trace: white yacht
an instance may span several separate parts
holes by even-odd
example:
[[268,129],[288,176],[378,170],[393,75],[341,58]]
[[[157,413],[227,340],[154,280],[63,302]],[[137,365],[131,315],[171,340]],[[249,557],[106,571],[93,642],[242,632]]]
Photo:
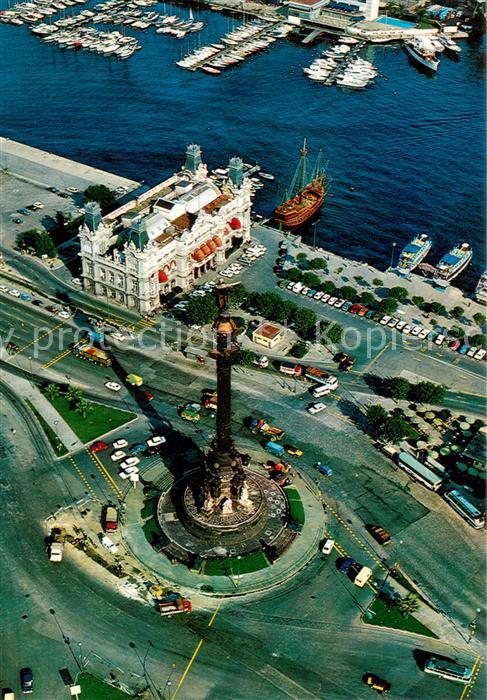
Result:
[[430,41],[423,38],[414,38],[404,42],[404,48],[411,57],[414,60],[421,65],[428,69],[436,72],[438,69],[440,61],[436,57],[435,50]]

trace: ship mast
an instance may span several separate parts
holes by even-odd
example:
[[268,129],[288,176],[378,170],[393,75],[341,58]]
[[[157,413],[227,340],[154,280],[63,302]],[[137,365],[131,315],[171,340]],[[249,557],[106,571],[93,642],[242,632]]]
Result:
[[302,192],[308,183],[306,158],[308,153],[306,138],[304,138],[303,147],[300,152],[300,161],[293,177],[289,190],[289,197],[291,198]]

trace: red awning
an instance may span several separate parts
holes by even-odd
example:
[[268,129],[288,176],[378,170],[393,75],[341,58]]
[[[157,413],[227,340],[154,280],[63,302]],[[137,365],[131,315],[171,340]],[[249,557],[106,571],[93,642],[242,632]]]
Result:
[[217,247],[221,247],[222,245],[222,241],[220,237],[215,235],[211,240],[214,242]]
[[211,240],[211,239],[207,241],[205,245],[209,247],[210,251],[213,252],[217,247],[213,240]]
[[232,230],[237,230],[241,228],[242,227],[241,223],[239,219],[235,217],[233,217],[230,222],[230,226]]
[[167,275],[164,270],[159,270],[158,273],[158,281],[159,283],[163,283],[168,282],[168,278]]
[[211,250],[209,246],[206,243],[202,245],[201,250],[205,256],[205,257],[211,254],[212,251]]
[[192,256],[195,261],[200,262],[204,260],[205,256],[200,247],[193,252]]

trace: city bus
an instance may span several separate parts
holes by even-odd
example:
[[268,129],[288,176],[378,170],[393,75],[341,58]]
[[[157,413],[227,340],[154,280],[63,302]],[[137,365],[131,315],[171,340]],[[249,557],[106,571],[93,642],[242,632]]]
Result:
[[473,527],[476,529],[480,529],[484,527],[485,523],[485,517],[481,512],[456,489],[448,490],[444,495],[445,500],[461,515],[461,517],[465,520]]
[[470,682],[472,678],[472,670],[470,667],[459,664],[449,660],[430,657],[424,667],[424,672],[432,674],[450,680],[466,684]]
[[400,467],[415,479],[423,484],[431,490],[436,491],[439,489],[443,481],[443,479],[436,474],[430,469],[420,462],[407,452],[400,452],[397,458],[397,461]]

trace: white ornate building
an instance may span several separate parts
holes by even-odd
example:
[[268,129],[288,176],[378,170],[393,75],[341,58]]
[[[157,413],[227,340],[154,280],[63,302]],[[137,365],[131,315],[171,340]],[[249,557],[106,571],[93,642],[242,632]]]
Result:
[[230,160],[226,180],[219,187],[208,174],[207,167],[202,163],[200,146],[193,144],[188,146],[184,168],[169,179],[102,219],[98,203],[87,203],[84,223],[79,231],[83,286],[87,292],[146,314],[158,309],[164,301],[164,296],[177,287],[187,290],[208,270],[224,264],[227,251],[250,240],[250,221],[252,188],[251,183],[244,173],[242,159],[235,157]]

